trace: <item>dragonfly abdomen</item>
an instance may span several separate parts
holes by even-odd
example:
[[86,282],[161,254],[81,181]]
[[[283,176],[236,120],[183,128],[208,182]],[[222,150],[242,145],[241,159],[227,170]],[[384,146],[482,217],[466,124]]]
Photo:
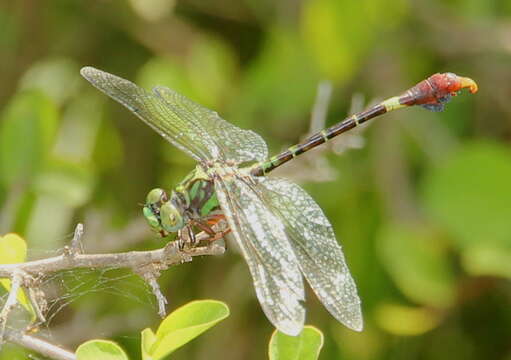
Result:
[[454,95],[463,88],[468,88],[471,93],[478,92],[477,84],[469,78],[464,77],[460,77],[452,73],[447,73],[441,74],[437,73],[420,82],[399,96],[392,97],[368,109],[358,113],[338,123],[311,136],[301,143],[293,146],[281,153],[272,157],[267,161],[258,164],[252,168],[251,173],[254,176],[261,176],[266,174],[297,156],[373,118],[391,111],[402,108],[415,105],[420,105],[429,110],[435,111],[439,111],[443,110],[444,104]]

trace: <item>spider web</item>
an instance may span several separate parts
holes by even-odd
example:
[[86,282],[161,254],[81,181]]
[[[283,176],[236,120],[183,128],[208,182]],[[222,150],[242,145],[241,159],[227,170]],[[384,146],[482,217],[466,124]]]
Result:
[[[38,288],[44,293],[44,304],[41,309],[45,318],[44,322],[39,319],[32,321],[27,311],[19,304],[9,315],[7,328],[15,330],[29,329],[28,332],[57,344],[82,342],[88,338],[105,336],[110,337],[115,333],[137,330],[149,324],[142,322],[135,324],[131,321],[114,321],[112,326],[106,329],[103,325],[112,323],[111,318],[121,319],[126,318],[126,313],[132,311],[145,314],[141,321],[149,321],[146,314],[158,314],[158,305],[150,288],[145,281],[128,269],[111,268],[91,269],[85,268],[66,270],[43,275],[38,279]],[[61,255],[64,249],[55,250],[47,250],[29,249],[29,259],[40,259]],[[0,291],[0,308],[5,302],[8,295],[3,287]],[[83,329],[76,334],[76,328],[82,325]],[[36,360],[44,357],[30,356]]]

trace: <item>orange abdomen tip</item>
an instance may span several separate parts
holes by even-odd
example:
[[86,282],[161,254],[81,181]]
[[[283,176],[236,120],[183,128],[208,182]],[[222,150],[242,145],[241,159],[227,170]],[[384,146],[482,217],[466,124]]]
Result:
[[467,87],[472,94],[477,92],[478,90],[478,86],[476,82],[470,78],[466,77],[459,77],[461,88],[462,89]]

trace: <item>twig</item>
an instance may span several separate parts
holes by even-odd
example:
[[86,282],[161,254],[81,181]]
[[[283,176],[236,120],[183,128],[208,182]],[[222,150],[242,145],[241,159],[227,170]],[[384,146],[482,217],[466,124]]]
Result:
[[324,128],[325,126],[326,114],[327,116],[331,96],[332,90],[332,85],[331,81],[325,80],[319,83],[318,86],[316,96],[311,115],[310,127],[309,132],[314,133]]
[[47,303],[45,299],[43,291],[35,284],[28,285],[23,285],[24,290],[28,293],[28,297],[37,317],[41,322],[47,321],[44,315],[44,311],[47,307]]
[[[131,268],[136,270],[148,264],[158,264],[163,270],[170,266],[190,261],[192,256],[218,255],[224,253],[224,248],[214,244],[190,249],[180,250],[176,240],[159,249],[146,251],[134,251],[118,253],[100,254],[78,254],[73,257],[62,255],[44,259],[14,264],[0,264],[0,278],[11,278],[16,271],[22,271],[28,274],[37,275],[46,274],[64,270],[80,268]],[[206,239],[210,236],[201,232],[197,236],[198,242]]]
[[83,225],[84,224],[78,223],[75,229],[74,235],[71,244],[70,248],[71,254],[75,255],[75,254],[83,252],[81,246],[81,237],[83,236],[84,230]]
[[23,281],[22,274],[20,270],[16,270],[10,275],[11,281],[11,287],[6,301],[0,313],[0,347],[3,342],[6,325],[9,314],[12,310],[18,303],[17,299],[17,295]]
[[58,346],[36,337],[19,332],[14,331],[7,329],[5,332],[5,339],[10,342],[39,353],[50,358],[57,360],[76,360],[75,354],[69,351],[65,350]]
[[148,271],[143,274],[143,277],[148,284],[150,285],[151,289],[157,300],[159,312],[158,313],[160,317],[164,318],[166,314],[166,310],[165,308],[168,302],[164,295],[162,293],[159,285],[157,281],[158,273],[156,274],[150,271]]

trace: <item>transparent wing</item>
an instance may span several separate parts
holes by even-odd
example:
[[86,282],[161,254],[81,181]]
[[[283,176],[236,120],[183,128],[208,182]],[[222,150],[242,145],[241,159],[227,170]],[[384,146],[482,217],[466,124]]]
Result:
[[162,86],[158,86],[153,89],[160,96],[170,105],[180,109],[184,116],[199,123],[208,134],[213,138],[223,154],[223,160],[232,160],[238,163],[250,161],[262,161],[266,159],[268,154],[266,144],[262,138],[253,131],[241,129],[222,119],[216,112],[206,108],[196,103],[184,96],[168,88]]
[[285,333],[294,336],[299,334],[303,327],[305,315],[305,310],[300,301],[304,300],[304,291],[302,278],[298,264],[285,233],[283,224],[272,213],[267,210],[253,185],[236,176],[227,178],[215,180],[215,189],[220,203],[232,232],[250,269],[258,299],[266,316],[276,328]]
[[363,326],[360,302],[357,292],[356,286],[347,266],[341,247],[337,242],[331,225],[316,202],[299,186],[283,179],[261,178],[259,186],[266,188],[262,192],[266,202],[273,212],[283,220],[286,226],[286,230],[304,275],[322,303],[335,318],[353,330],[361,331]]
[[170,106],[157,94],[148,92],[129,81],[113,75],[91,67],[84,67],[81,71],[82,76],[94,86],[126,107],[167,140],[197,160],[215,159],[219,157],[220,150],[210,135],[195,121],[186,116],[186,111]]

